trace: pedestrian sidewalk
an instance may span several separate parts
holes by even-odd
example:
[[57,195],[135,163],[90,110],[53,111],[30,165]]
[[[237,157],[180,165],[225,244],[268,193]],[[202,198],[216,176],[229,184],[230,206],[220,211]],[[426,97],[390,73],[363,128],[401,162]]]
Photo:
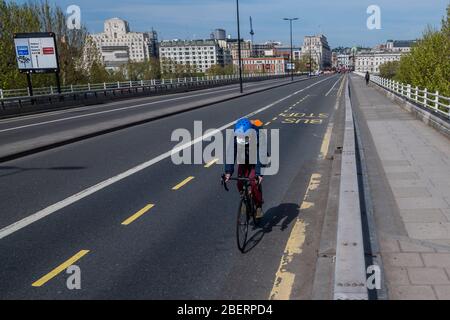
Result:
[[378,237],[384,270],[385,282],[389,299],[450,299],[450,140],[400,107],[371,85],[367,88],[362,77],[351,75],[353,99],[357,102],[358,122],[366,132],[366,136],[362,135],[362,142],[365,154],[368,159],[369,182],[376,230]]

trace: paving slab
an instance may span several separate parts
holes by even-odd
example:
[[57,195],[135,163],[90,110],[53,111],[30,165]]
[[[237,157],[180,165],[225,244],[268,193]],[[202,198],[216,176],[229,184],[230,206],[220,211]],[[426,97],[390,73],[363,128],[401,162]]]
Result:
[[450,300],[450,285],[438,285],[433,287],[439,300]]
[[391,299],[400,300],[436,300],[437,298],[433,290],[432,286],[422,286],[404,285],[398,286],[393,284],[391,291]]
[[[447,137],[418,119],[412,114],[390,100],[381,90],[375,89],[373,85],[366,86],[361,76],[352,75],[350,79],[357,119],[366,130],[366,135],[362,135],[365,157],[372,160],[373,166],[368,169],[372,193],[371,198],[374,210],[375,226],[379,236],[380,248],[389,299],[409,300],[414,299],[450,299],[450,141]],[[383,205],[386,199],[394,198],[394,204],[390,206]],[[395,224],[384,221],[400,221]]]

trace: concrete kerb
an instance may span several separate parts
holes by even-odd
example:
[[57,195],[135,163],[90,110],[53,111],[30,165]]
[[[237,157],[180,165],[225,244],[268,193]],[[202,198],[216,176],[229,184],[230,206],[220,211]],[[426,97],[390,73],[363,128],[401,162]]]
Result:
[[333,296],[335,300],[368,300],[368,293],[366,285],[366,273],[360,201],[356,156],[356,150],[355,131],[352,108],[350,99],[349,86],[347,85],[345,96],[345,127],[344,140],[342,154],[342,160],[338,216],[335,272],[334,279],[334,291]]

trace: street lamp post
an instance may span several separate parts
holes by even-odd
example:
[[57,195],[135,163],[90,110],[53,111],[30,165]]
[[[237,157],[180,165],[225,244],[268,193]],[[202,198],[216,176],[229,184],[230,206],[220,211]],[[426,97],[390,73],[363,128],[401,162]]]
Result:
[[289,21],[290,23],[290,52],[290,61],[291,77],[291,81],[295,80],[294,79],[294,75],[293,60],[293,48],[292,31],[292,21],[298,20],[298,18],[284,18],[283,20]]
[[311,36],[307,36],[309,39],[309,77],[313,76],[311,75],[312,71],[312,45]]
[[241,49],[241,45],[240,28],[240,24],[239,5],[239,0],[236,0],[237,21],[238,41],[238,57],[239,73],[240,89],[240,93],[243,93],[243,87],[242,70],[242,66]]
[[309,61],[310,59],[309,63],[310,67],[309,77],[312,77],[312,41],[310,36],[309,40],[310,38],[310,48],[309,46],[310,54],[310,58]]

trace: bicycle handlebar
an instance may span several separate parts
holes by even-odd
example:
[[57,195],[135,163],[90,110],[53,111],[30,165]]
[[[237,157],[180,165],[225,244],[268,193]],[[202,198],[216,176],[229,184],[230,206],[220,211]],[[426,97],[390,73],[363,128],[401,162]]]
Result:
[[[256,181],[258,182],[258,179],[254,178],[244,178],[240,177],[234,178],[231,177],[227,180],[238,181],[245,181],[249,182]],[[227,186],[227,182],[225,180],[225,175],[222,175],[222,177],[221,182],[224,187],[226,191],[230,191],[229,190]]]

